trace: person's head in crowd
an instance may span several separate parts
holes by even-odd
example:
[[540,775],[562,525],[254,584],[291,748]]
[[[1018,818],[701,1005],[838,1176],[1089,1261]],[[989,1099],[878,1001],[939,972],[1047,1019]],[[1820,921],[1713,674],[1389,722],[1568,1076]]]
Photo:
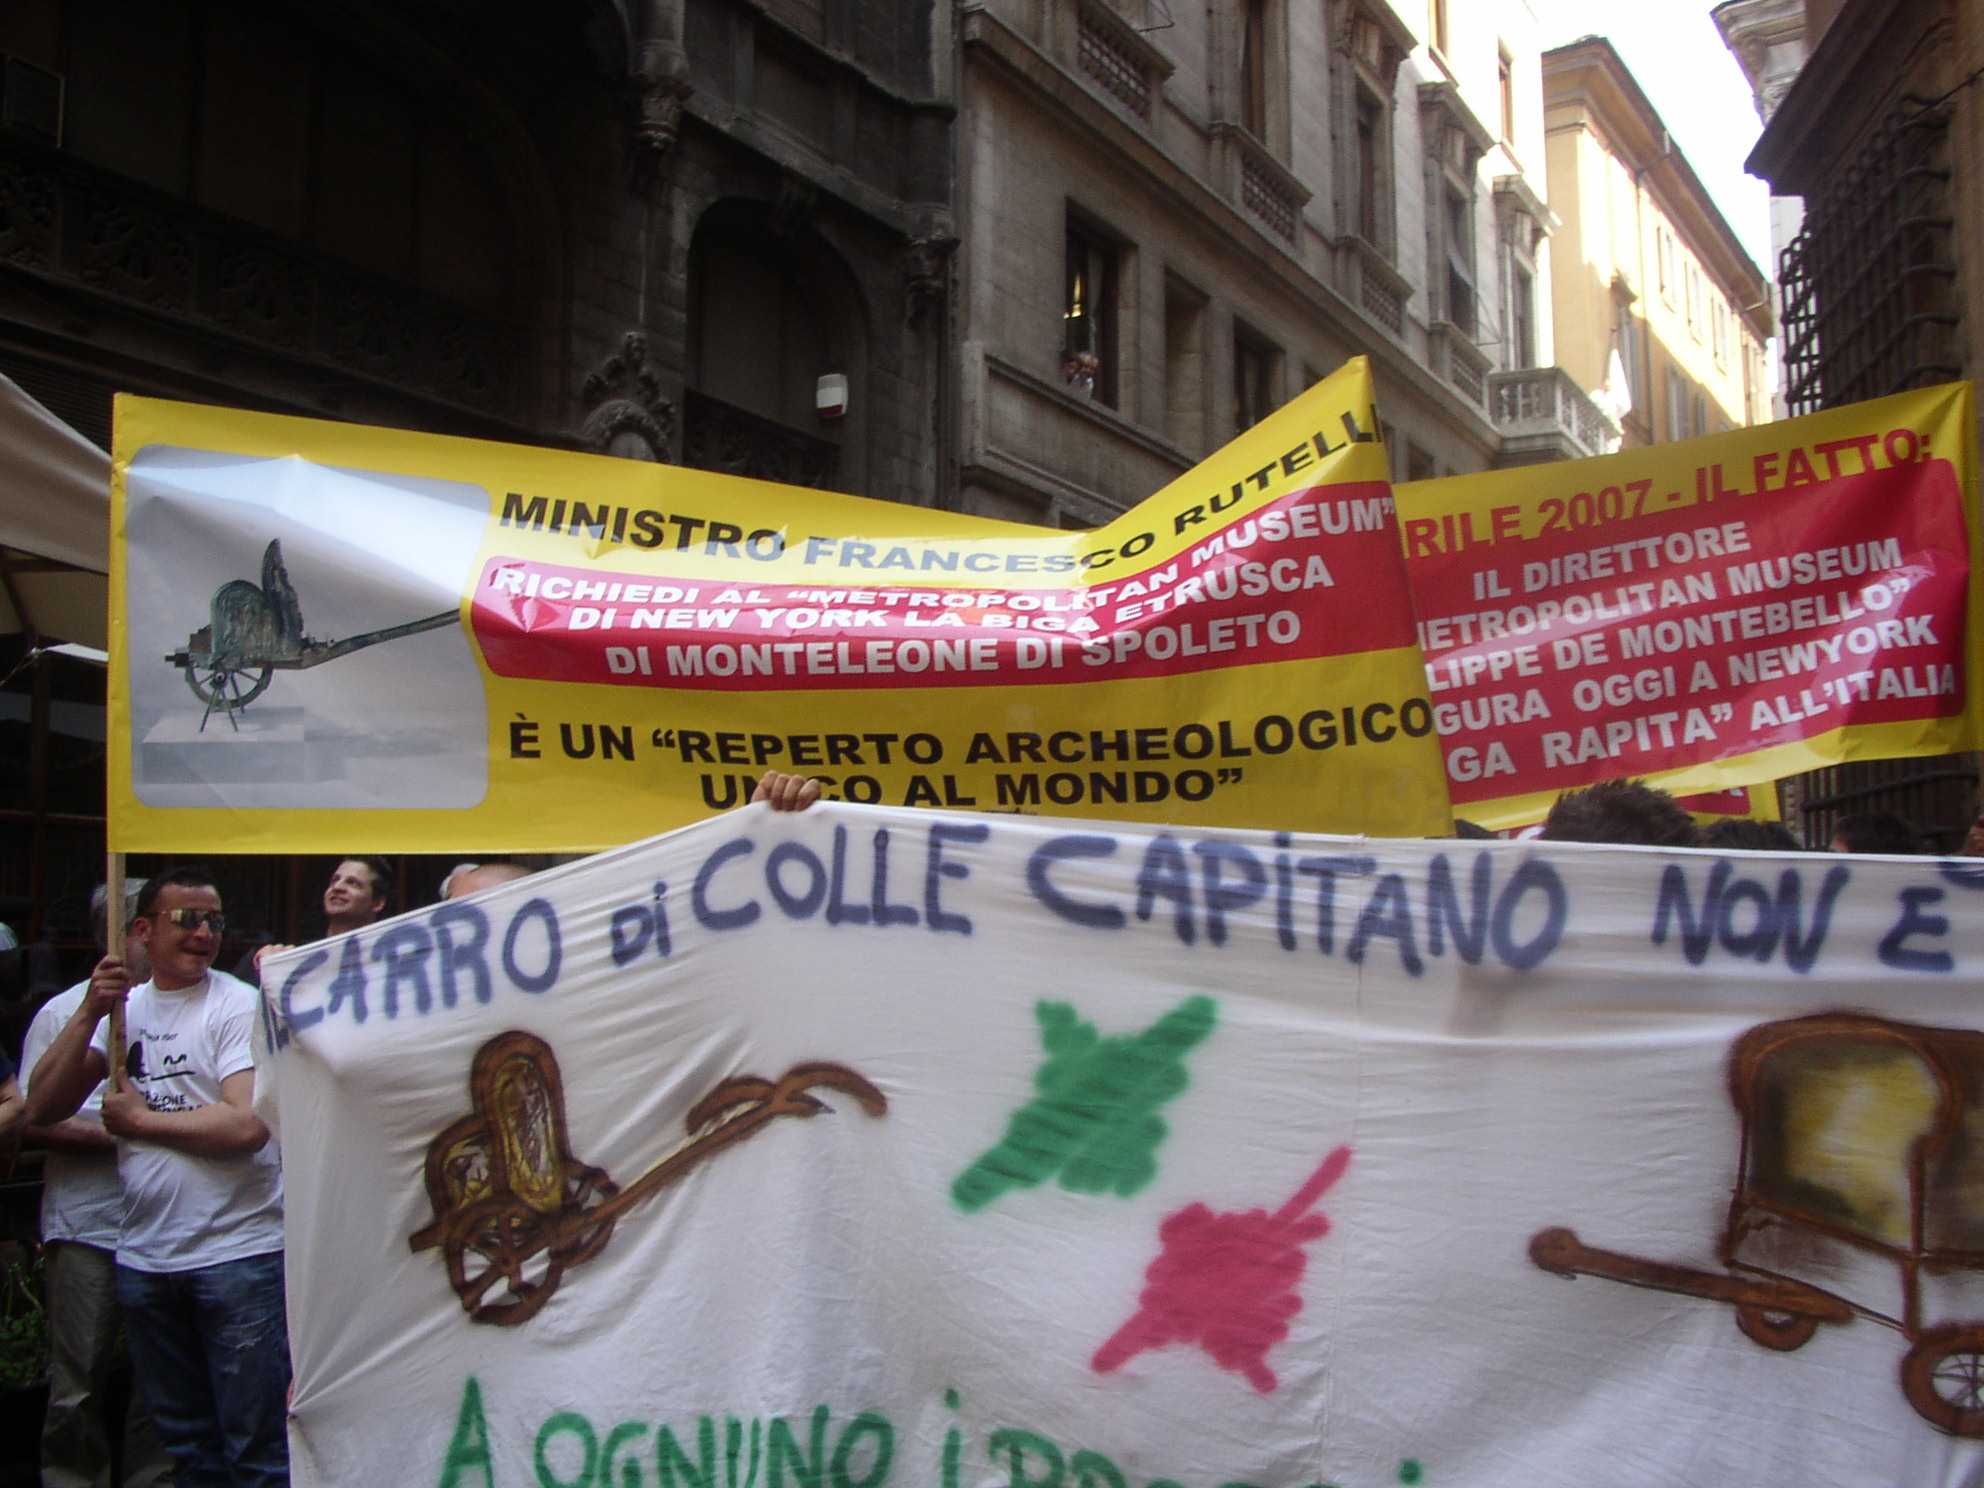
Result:
[[443,880],[440,898],[445,901],[464,898],[487,889],[531,875],[532,870],[515,863],[493,862],[486,864],[464,863],[459,865]]
[[1562,795],[1552,807],[1540,835],[1541,840],[1671,847],[1697,846],[1699,835],[1695,822],[1669,793],[1632,779],[1612,779]]
[[1459,840],[1496,840],[1496,834],[1488,829],[1472,821],[1455,817],[1454,824],[1455,828],[1454,837]]
[[190,865],[168,869],[147,880],[138,894],[132,914],[132,932],[149,956],[151,979],[161,990],[172,991],[192,986],[203,980],[220,947],[225,925],[221,899],[210,870]]
[[1804,851],[1803,845],[1784,823],[1743,818],[1723,818],[1707,826],[1700,834],[1700,846],[1713,849],[1788,852]]
[[1871,812],[1843,816],[1834,827],[1829,849],[1835,853],[1856,854],[1916,855],[1920,849],[1917,833],[1908,822],[1893,813]]
[[136,904],[145,884],[145,880],[126,878],[123,889],[125,926],[120,945],[113,947],[106,929],[106,886],[98,883],[92,891],[89,908],[91,932],[98,948],[121,957],[135,984],[149,977],[149,964],[144,946],[133,932],[132,923]]
[[321,898],[328,934],[337,935],[364,928],[378,919],[389,901],[393,885],[392,869],[382,860],[372,857],[353,857],[340,860]]

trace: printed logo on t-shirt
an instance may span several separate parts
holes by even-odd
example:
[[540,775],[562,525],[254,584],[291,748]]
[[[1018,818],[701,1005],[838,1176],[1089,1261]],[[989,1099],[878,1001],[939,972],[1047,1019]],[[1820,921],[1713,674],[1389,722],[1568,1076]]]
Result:
[[[151,1111],[174,1111],[194,1109],[200,1104],[178,1089],[169,1087],[166,1083],[187,1078],[191,1073],[189,1054],[163,1053],[157,1056],[158,1064],[156,1071],[151,1070],[143,1041],[135,1041],[130,1045],[126,1068],[133,1085],[142,1091]],[[174,1041],[177,1034],[166,1034],[162,1038],[148,1033],[142,1037],[161,1043]]]

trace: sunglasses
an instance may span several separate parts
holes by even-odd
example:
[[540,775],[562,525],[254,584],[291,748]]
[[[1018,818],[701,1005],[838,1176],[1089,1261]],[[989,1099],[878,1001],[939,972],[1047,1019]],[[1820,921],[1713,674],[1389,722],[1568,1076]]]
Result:
[[204,925],[218,935],[224,933],[225,917],[222,911],[191,908],[179,908],[156,912],[156,918],[188,930]]

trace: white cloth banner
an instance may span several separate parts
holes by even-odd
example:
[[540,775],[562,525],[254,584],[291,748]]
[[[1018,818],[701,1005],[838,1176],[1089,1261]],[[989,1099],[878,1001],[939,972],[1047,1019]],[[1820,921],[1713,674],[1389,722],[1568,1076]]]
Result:
[[279,1109],[287,1187],[296,1482],[492,1488],[1295,1488],[1974,1484],[1984,1480],[1984,864],[1509,844],[1343,840],[830,806],[787,817],[755,807],[274,959],[265,974],[263,1094]]

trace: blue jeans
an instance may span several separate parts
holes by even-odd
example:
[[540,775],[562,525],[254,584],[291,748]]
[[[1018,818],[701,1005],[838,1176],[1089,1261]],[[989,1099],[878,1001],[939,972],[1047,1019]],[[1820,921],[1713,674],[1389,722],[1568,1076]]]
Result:
[[149,1273],[118,1265],[116,1276],[136,1380],[150,1406],[156,1432],[174,1463],[174,1488],[288,1488],[286,1396],[290,1378],[282,1254],[277,1252],[178,1273]]

